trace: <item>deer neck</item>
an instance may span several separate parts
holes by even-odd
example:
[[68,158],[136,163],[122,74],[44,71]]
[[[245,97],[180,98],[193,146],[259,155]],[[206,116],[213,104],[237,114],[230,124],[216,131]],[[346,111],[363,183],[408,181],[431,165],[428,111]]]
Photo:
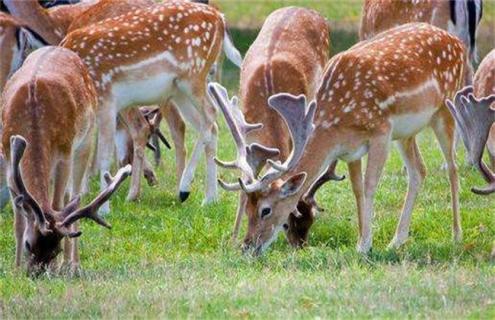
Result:
[[48,213],[51,209],[51,203],[49,194],[50,186],[50,172],[54,169],[50,164],[52,159],[50,159],[48,150],[43,150],[43,148],[34,141],[29,147],[28,147],[21,163],[22,176],[27,190],[38,203],[43,211]]
[[53,45],[57,45],[62,39],[64,35],[58,28],[55,22],[50,15],[48,10],[45,9],[35,1],[4,0],[4,3],[14,17],[19,19],[26,24],[37,33],[46,41]]
[[[316,128],[307,144],[304,152],[300,160],[293,170],[286,174],[286,178],[302,172],[306,172],[307,176],[302,188],[299,190],[298,199],[305,195],[313,184],[325,171],[333,160],[337,160],[337,147],[331,143],[336,140],[326,136],[325,139],[317,139],[322,136],[317,132],[318,128]],[[326,145],[321,145],[323,141]]]

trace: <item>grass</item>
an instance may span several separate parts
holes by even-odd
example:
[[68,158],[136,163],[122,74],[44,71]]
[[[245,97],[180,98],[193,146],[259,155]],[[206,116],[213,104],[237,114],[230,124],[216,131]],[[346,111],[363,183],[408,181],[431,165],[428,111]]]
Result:
[[[13,269],[14,241],[10,206],[0,214],[0,319],[19,318],[27,319],[108,318],[370,318],[378,317],[479,318],[493,319],[495,315],[495,267],[488,256],[495,236],[494,198],[476,196],[469,191],[470,186],[484,184],[477,171],[466,166],[462,149],[459,155],[459,164],[464,241],[459,245],[451,242],[451,216],[447,173],[439,169],[444,161],[430,130],[419,136],[420,147],[428,169],[428,175],[415,207],[410,238],[404,247],[396,251],[387,250],[386,245],[391,240],[406,190],[407,181],[398,152],[392,151],[377,194],[373,252],[367,257],[359,256],[354,249],[357,238],[356,210],[349,181],[328,184],[319,192],[318,199],[327,209],[318,219],[311,233],[309,246],[303,250],[292,250],[281,236],[264,257],[257,259],[243,256],[229,239],[236,206],[236,195],[221,191],[218,204],[202,207],[204,168],[199,168],[190,199],[182,205],[176,200],[173,152],[165,153],[162,167],[158,171],[160,185],[153,188],[145,186],[139,203],[125,203],[128,181],[112,200],[112,212],[107,219],[114,225],[110,231],[85,221],[82,226],[81,248],[83,273],[79,278],[61,274],[46,274],[34,280]],[[235,156],[231,139],[221,119],[219,158],[231,159]],[[236,31],[233,36],[241,48],[246,49],[257,33]],[[234,93],[239,74],[227,63],[224,81]],[[351,33],[332,38],[338,48],[344,48],[356,41]],[[220,176],[228,181],[234,179],[234,174],[220,170]],[[194,134],[188,131],[188,143],[191,148]],[[96,181],[92,181],[92,191],[97,189]],[[345,166],[341,164],[338,171],[345,172]]]
[[[257,29],[263,24],[265,17],[278,8],[289,6],[297,6],[310,8],[319,12],[333,24],[350,26],[353,25],[356,29],[360,20],[363,0],[249,0],[245,1],[231,0],[212,0],[212,2],[220,8],[225,14],[231,26],[242,28]],[[484,0],[484,20],[492,24],[495,20],[495,0]]]

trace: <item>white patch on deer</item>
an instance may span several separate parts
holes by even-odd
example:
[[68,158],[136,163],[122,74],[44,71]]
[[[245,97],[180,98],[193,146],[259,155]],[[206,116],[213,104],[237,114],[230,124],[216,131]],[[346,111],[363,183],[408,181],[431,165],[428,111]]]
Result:
[[432,78],[423,84],[411,90],[400,92],[397,93],[378,103],[379,108],[383,110],[387,109],[389,106],[394,104],[397,100],[397,99],[409,97],[417,95],[429,89],[433,88],[440,94],[441,92],[440,87],[436,79]]

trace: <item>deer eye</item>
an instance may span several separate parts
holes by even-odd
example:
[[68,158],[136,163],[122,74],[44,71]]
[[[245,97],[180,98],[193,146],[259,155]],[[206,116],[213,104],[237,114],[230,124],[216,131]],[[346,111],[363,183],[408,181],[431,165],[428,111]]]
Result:
[[271,215],[272,210],[270,209],[272,208],[263,208],[261,211],[261,217],[262,219],[266,218]]

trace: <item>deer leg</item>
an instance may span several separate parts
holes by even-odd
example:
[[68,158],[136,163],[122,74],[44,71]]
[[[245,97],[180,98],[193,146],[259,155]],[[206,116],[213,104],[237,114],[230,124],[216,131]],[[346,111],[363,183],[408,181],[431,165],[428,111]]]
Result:
[[[65,195],[67,190],[67,186],[71,173],[71,163],[67,161],[60,161],[56,167],[54,180],[54,184],[52,206],[55,210],[60,211],[64,208],[65,204]],[[70,256],[71,240],[68,238],[64,238],[64,246],[63,265],[70,265]]]
[[188,122],[190,122],[199,135],[196,142],[190,159],[185,168],[180,180],[179,189],[179,197],[182,203],[189,197],[191,184],[194,177],[194,174],[201,155],[204,151],[205,143],[204,134],[206,127],[205,120],[202,115],[188,97],[184,95],[179,95],[173,99]]
[[365,197],[363,214],[361,224],[362,230],[357,247],[358,252],[363,253],[368,253],[372,246],[372,223],[374,212],[374,197],[378,183],[380,178],[387,158],[390,145],[390,134],[388,134],[372,139],[370,142],[364,186],[365,191],[364,196]]
[[143,173],[146,180],[149,186],[154,186],[158,184],[158,182],[154,171],[151,165],[148,160],[144,156],[143,163]]
[[131,178],[131,186],[127,198],[128,201],[135,201],[139,197],[141,185],[141,177],[143,173],[144,159],[144,150],[148,141],[148,136],[146,133],[146,121],[141,113],[136,109],[129,108],[129,109],[121,113],[128,126],[130,135],[132,139],[133,143],[132,173]]
[[206,167],[207,171],[206,180],[206,196],[202,204],[207,204],[211,203],[216,202],[218,197],[217,176],[217,166],[214,160],[216,156],[217,148],[217,140],[218,128],[216,123],[212,122],[210,125],[210,131],[207,143],[206,142],[205,149]]
[[179,191],[179,183],[183,174],[185,166],[186,160],[185,135],[185,124],[183,119],[177,108],[174,104],[170,103],[170,104],[163,107],[161,109],[162,114],[165,118],[169,127],[170,131],[173,141],[175,150],[176,166],[176,174],[177,188]]
[[239,198],[236,216],[234,227],[233,229],[232,240],[234,242],[237,240],[243,215],[244,215],[246,209],[247,201],[247,196],[245,192],[241,191],[239,191]]
[[406,166],[408,175],[408,190],[398,225],[394,237],[389,245],[389,248],[397,248],[404,244],[408,237],[409,233],[412,212],[416,198],[426,175],[426,170],[416,143],[415,137],[411,137],[404,140],[398,141],[397,145]]
[[[353,192],[355,197],[357,210],[358,214],[358,221],[359,239],[363,239],[363,233],[364,223],[363,219],[364,215],[364,207],[365,209],[364,200],[365,202],[364,195],[364,189],[362,169],[362,160],[360,159],[353,162],[348,163],[348,168]],[[358,246],[359,248],[359,241]]]
[[[76,196],[84,194],[85,184],[87,183],[86,178],[91,168],[91,157],[93,146],[93,128],[91,128],[84,142],[75,152],[73,161],[72,182],[71,199]],[[77,272],[80,268],[80,257],[78,247],[78,237],[70,239],[71,243],[70,254],[71,268],[73,272]],[[75,233],[79,231],[79,221],[77,221],[71,225],[71,232]]]
[[458,242],[462,240],[462,234],[461,219],[459,209],[459,182],[456,163],[455,162],[455,151],[454,140],[455,128],[454,121],[446,108],[443,108],[433,117],[431,125],[438,141],[447,164],[449,179],[451,190],[451,196],[453,216],[453,239]]
[[[107,185],[104,174],[110,170],[112,158],[114,153],[116,130],[116,119],[115,106],[111,105],[101,105],[99,114],[97,118],[98,122],[98,161],[100,168],[100,190],[106,190]],[[104,215],[110,212],[110,203],[108,201],[99,208],[99,213]]]

